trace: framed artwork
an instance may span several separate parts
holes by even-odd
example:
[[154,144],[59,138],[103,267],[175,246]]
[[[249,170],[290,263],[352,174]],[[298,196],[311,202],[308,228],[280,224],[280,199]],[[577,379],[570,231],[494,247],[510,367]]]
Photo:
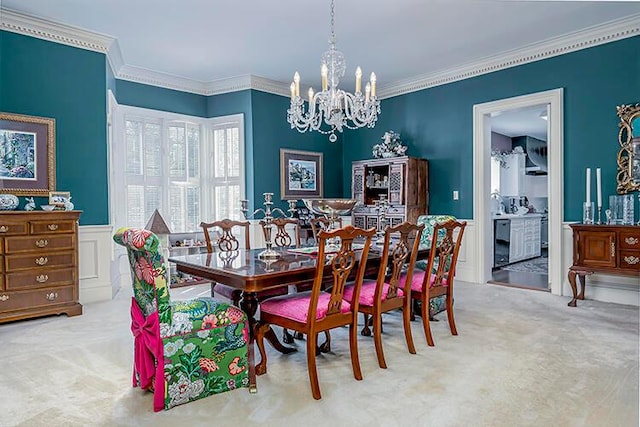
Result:
[[26,196],[45,196],[55,189],[55,119],[0,112],[0,193],[8,193]]
[[281,171],[281,198],[284,200],[310,198],[323,198],[323,154],[319,152],[313,152],[283,149],[280,149]]
[[49,193],[49,205],[51,205],[57,207],[64,207],[66,202],[70,201],[70,192],[54,191],[53,191]]

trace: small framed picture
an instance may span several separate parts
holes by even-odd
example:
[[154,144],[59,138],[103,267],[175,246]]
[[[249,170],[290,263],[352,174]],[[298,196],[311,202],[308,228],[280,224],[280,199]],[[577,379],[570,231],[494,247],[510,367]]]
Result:
[[62,207],[64,208],[66,202],[70,200],[70,192],[52,191],[53,192],[49,192],[49,204],[58,207]]

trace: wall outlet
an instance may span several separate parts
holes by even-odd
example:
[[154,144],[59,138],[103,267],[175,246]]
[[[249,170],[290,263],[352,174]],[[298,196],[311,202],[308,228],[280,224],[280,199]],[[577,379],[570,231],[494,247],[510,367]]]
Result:
[[453,200],[459,200],[459,192],[458,190],[454,190],[453,193]]

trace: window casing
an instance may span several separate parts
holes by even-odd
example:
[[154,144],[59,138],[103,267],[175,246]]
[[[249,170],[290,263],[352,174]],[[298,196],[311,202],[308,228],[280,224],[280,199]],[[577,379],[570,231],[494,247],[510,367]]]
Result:
[[242,114],[208,119],[118,105],[116,126],[122,129],[114,129],[115,138],[113,145],[111,198],[114,206],[114,226],[144,227],[155,209],[159,210],[172,232],[191,232],[200,230],[200,222],[225,218],[240,219],[239,205],[245,191],[244,164],[244,126]]

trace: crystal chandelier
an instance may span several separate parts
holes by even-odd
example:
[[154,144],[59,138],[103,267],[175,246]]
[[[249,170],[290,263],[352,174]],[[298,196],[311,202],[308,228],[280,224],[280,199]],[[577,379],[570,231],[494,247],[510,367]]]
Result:
[[324,134],[329,134],[329,139],[332,143],[337,140],[336,131],[342,132],[344,127],[352,130],[366,126],[370,128],[374,128],[380,109],[380,102],[376,96],[376,78],[375,73],[371,73],[370,82],[366,83],[364,95],[361,90],[362,72],[359,66],[356,70],[356,82],[355,93],[346,92],[338,88],[339,80],[345,75],[346,65],[344,54],[336,49],[336,40],[334,28],[334,0],[331,0],[331,32],[329,40],[330,48],[321,57],[321,71],[322,91],[315,93],[311,87],[308,93],[308,112],[304,107],[305,100],[300,97],[299,87],[300,79],[298,72],[294,73],[294,79],[290,86],[291,94],[290,107],[287,111],[287,119],[291,126],[302,133],[312,129]]

